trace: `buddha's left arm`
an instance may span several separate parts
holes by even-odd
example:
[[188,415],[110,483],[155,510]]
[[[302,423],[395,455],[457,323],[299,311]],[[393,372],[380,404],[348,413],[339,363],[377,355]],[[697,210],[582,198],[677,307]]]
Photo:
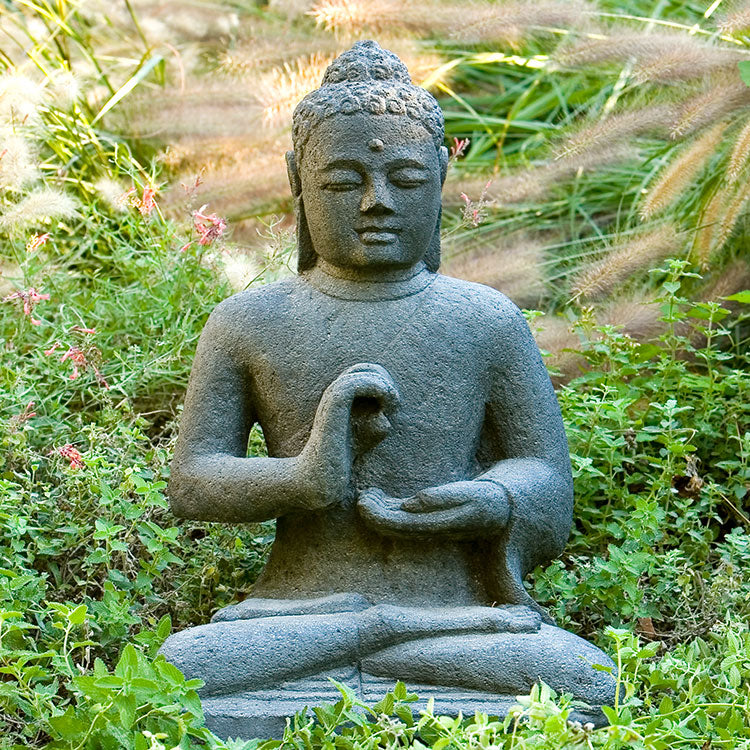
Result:
[[573,486],[568,445],[558,402],[537,345],[521,312],[513,306],[508,312],[508,320],[499,335],[495,371],[486,416],[485,433],[488,437],[485,456],[480,456],[489,468],[476,479],[502,486],[507,493],[510,509],[507,527],[501,536],[504,564],[518,581],[535,567],[557,557],[562,552],[570,531],[573,507]]

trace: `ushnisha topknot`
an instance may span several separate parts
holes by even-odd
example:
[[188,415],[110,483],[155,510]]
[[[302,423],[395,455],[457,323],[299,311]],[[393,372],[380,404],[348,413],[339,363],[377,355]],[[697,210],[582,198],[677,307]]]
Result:
[[315,127],[326,118],[339,114],[347,115],[363,112],[375,115],[387,113],[406,116],[421,123],[432,137],[438,150],[444,143],[444,120],[442,112],[435,98],[424,89],[413,84],[405,64],[393,53],[383,49],[374,41],[360,41],[333,61],[326,70],[320,87],[306,96],[294,110],[292,136],[294,149],[298,160],[302,158],[305,145]]

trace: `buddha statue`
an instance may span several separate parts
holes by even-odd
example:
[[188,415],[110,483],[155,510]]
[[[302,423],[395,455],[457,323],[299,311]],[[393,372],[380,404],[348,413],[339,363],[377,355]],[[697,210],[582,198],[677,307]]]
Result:
[[[572,521],[573,490],[566,436],[553,387],[523,315],[504,295],[488,287],[439,275],[441,191],[448,164],[442,112],[431,94],[412,84],[403,62],[371,41],[363,41],[331,62],[320,88],[304,98],[293,113],[293,149],[286,157],[296,207],[299,260],[297,276],[233,295],[214,309],[201,336],[190,378],[168,489],[172,510],[179,517],[240,524],[276,519],[276,534],[270,557],[249,598],[218,611],[210,623],[172,634],[161,651],[189,677],[204,680],[201,696],[209,726],[221,736],[279,736],[288,715],[338,696],[329,676],[350,686],[364,701],[378,698],[398,679],[435,704],[435,712],[502,715],[539,680],[583,703],[577,716],[597,723],[616,691],[611,660],[592,644],[556,626],[524,589],[524,576],[562,553]],[[247,457],[248,434],[255,423],[263,427],[268,457]]]

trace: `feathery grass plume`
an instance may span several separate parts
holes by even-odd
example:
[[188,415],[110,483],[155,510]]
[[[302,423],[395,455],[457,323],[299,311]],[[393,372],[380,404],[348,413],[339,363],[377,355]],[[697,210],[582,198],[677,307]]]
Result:
[[61,69],[51,73],[46,80],[47,92],[55,106],[61,109],[68,109],[77,101],[80,95],[80,86],[78,78],[69,70]]
[[256,137],[261,113],[258,103],[248,87],[238,90],[237,82],[227,78],[191,78],[187,82],[185,90],[167,89],[159,91],[157,104],[152,93],[145,91],[133,97],[114,115],[119,131],[130,137],[141,138],[158,138],[168,143],[197,138],[204,141],[243,135],[249,139]]
[[293,29],[285,28],[283,36],[273,30],[264,28],[249,34],[248,38],[239,40],[231,48],[220,50],[217,57],[220,71],[227,75],[240,78],[250,74],[255,75],[260,71],[264,71],[298,59],[310,58],[316,55],[323,57],[335,57],[345,50],[340,42],[328,34],[311,32],[301,35]]
[[557,150],[558,158],[577,154],[599,146],[603,144],[610,144],[615,140],[654,131],[668,133],[668,123],[674,119],[675,113],[675,106],[667,104],[657,104],[638,109],[620,112],[592,124],[585,125],[562,142]]
[[9,207],[0,217],[0,228],[12,234],[21,232],[50,220],[56,220],[70,218],[77,214],[77,202],[72,196],[55,188],[43,187],[33,191],[17,203]]
[[254,88],[254,93],[262,109],[263,118],[266,123],[273,125],[286,124],[291,118],[293,110],[303,97],[318,87],[328,66],[335,57],[316,54],[305,58],[300,58],[291,63],[285,63],[281,66],[260,75]]
[[620,142],[591,148],[588,152],[572,154],[550,162],[500,177],[486,175],[467,177],[457,170],[449,174],[444,193],[445,205],[461,205],[460,193],[464,193],[472,198],[481,194],[486,187],[485,194],[489,201],[502,205],[528,202],[540,199],[553,187],[563,181],[571,178],[583,171],[592,170],[628,161],[637,156],[637,149],[632,145]]
[[645,220],[654,216],[669,206],[679,197],[705,165],[707,161],[714,152],[722,137],[727,123],[720,122],[681,151],[679,156],[671,161],[661,172],[655,183],[647,193],[641,205],[640,212],[641,218]]
[[94,188],[99,198],[112,210],[117,213],[123,213],[129,211],[129,204],[127,198],[127,191],[119,182],[109,177],[102,177],[94,183]]
[[357,34],[366,29],[372,32],[399,29],[417,34],[438,33],[467,43],[496,42],[517,44],[526,33],[547,27],[580,26],[585,17],[584,10],[591,10],[590,4],[582,2],[523,2],[495,4],[477,3],[454,3],[383,0],[319,0],[310,11],[318,24],[332,31]]
[[224,251],[221,258],[223,271],[231,287],[236,291],[241,291],[247,288],[250,283],[259,276],[262,270],[257,261],[247,253],[236,250],[234,251]]
[[447,275],[466,280],[486,284],[504,293],[520,307],[537,306],[545,290],[545,284],[542,264],[544,259],[543,244],[540,240],[523,233],[505,237],[496,234],[474,240],[472,235],[469,243],[452,247],[449,243],[446,249],[448,258],[443,271]]
[[28,125],[38,120],[39,116],[38,108],[42,97],[42,89],[38,84],[26,76],[16,73],[6,73],[0,76],[0,125],[15,126],[24,124]]
[[705,126],[713,123],[739,108],[750,105],[750,89],[740,81],[724,77],[724,80],[716,83],[709,82],[702,92],[689,97],[680,105],[671,133],[673,139],[679,138],[694,132]]
[[696,232],[694,247],[696,258],[703,269],[707,268],[709,260],[714,248],[714,237],[716,236],[722,211],[727,204],[727,200],[730,192],[725,188],[716,191],[700,214],[700,225]]
[[746,7],[736,11],[721,19],[717,25],[717,29],[724,34],[731,34],[750,29],[750,8]]
[[16,192],[37,179],[40,175],[28,140],[19,135],[9,134],[0,137],[0,189]]
[[658,336],[665,328],[665,323],[659,319],[662,315],[660,305],[652,295],[631,295],[626,297],[616,298],[610,301],[603,307],[596,311],[596,319],[600,324],[620,326],[624,333],[637,340],[647,340]]
[[647,82],[670,83],[701,78],[709,74],[724,71],[728,72],[733,71],[740,60],[750,59],[746,51],[713,47],[692,41],[689,49],[673,49],[664,51],[662,55],[653,55],[639,62],[633,70],[636,82],[643,83]]
[[737,179],[745,166],[750,156],[750,120],[740,131],[737,136],[728,160],[726,171],[726,177],[729,184],[733,184]]
[[656,229],[642,234],[612,247],[607,254],[597,262],[579,272],[572,280],[571,293],[574,298],[582,298],[592,300],[606,296],[616,286],[638,271],[645,270],[669,255],[677,253],[681,249],[682,241],[677,232],[677,228],[672,223],[667,223]]
[[720,250],[726,243],[730,237],[744,209],[750,195],[750,185],[743,183],[737,189],[734,195],[727,205],[726,210],[720,220],[716,234],[716,240],[715,247],[716,251]]
[[[697,75],[703,75],[706,69],[735,63],[742,59],[747,59],[747,52],[700,41],[695,37],[683,33],[669,32],[651,33],[637,33],[615,29],[616,33],[603,38],[585,39],[568,48],[562,48],[555,60],[566,67],[576,67],[609,62],[621,63],[633,60],[639,65],[655,64],[661,59],[672,60],[676,66],[675,73],[692,77],[687,66],[697,66],[701,72]],[[686,61],[686,68],[677,64],[680,59]]]

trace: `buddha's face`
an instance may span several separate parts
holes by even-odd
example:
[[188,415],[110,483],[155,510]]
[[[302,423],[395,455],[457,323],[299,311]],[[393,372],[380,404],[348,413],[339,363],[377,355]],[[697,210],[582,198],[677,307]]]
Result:
[[437,228],[442,183],[440,158],[429,133],[418,123],[403,116],[357,114],[335,116],[321,123],[308,141],[300,171],[305,213],[314,250],[319,257],[336,267],[353,270],[410,268],[422,259]]

